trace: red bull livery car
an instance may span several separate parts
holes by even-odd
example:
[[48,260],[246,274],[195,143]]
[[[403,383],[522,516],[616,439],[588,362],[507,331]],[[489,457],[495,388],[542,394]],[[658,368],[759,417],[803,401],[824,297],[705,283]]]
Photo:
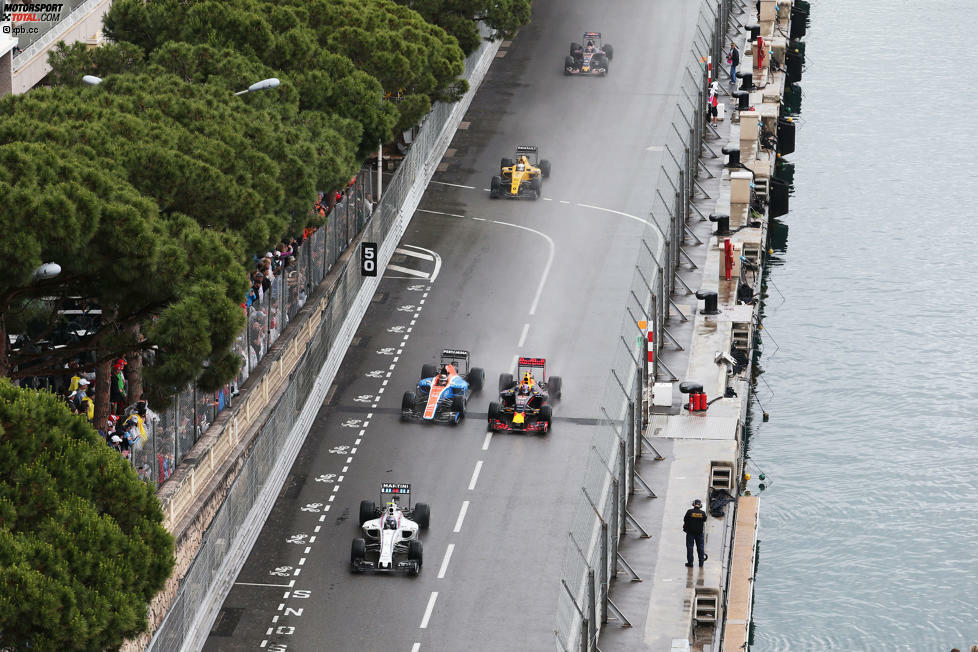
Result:
[[510,373],[501,374],[499,380],[499,400],[490,403],[488,413],[488,426],[491,431],[549,432],[552,424],[552,410],[551,401],[559,399],[562,383],[560,376],[547,376],[545,358],[521,357],[518,361],[516,378]]

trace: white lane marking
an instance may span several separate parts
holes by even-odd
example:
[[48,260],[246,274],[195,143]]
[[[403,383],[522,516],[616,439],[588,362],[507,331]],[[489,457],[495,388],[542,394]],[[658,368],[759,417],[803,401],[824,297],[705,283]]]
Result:
[[474,490],[483,464],[481,460],[476,463],[473,474],[468,487],[469,490]]
[[446,573],[452,554],[454,550],[455,544],[449,544],[447,548],[446,552],[437,577],[439,579],[443,579]]
[[421,253],[400,247],[395,249],[395,253],[397,253],[422,259],[430,261],[434,260],[433,256],[429,254]]
[[[261,648],[265,648],[267,646],[268,642],[268,640],[263,640],[262,642],[261,640],[260,646]],[[412,652],[414,652],[413,650]]]
[[303,557],[298,561],[299,565],[304,565],[304,564],[307,558]]
[[239,582],[235,582],[234,585],[257,586],[270,587],[289,588],[289,585],[269,584],[255,583]]
[[542,197],[543,201],[553,201],[552,198],[545,198],[547,197],[543,198]]
[[422,209],[418,208],[415,212],[434,214],[459,218],[463,218],[466,216],[462,215],[456,214],[426,209]]
[[454,187],[466,189],[475,189],[475,187],[471,186],[446,182],[436,181],[433,180],[428,183],[435,184],[444,185]]
[[530,325],[529,323],[525,323],[517,346],[521,347],[524,345],[528,332]]
[[473,217],[472,219],[479,221],[487,221],[487,219],[485,218]]
[[435,251],[414,245],[406,245],[404,246],[419,250],[431,255],[434,259],[434,268],[429,277],[429,283],[433,283],[438,277],[442,264],[441,256]]
[[392,264],[388,264],[387,269],[396,271],[402,273],[408,274],[414,277],[427,279],[430,275],[426,272],[424,272],[407,268]]
[[342,473],[346,473],[348,470],[348,465],[347,465],[343,467],[342,472]]
[[420,626],[421,629],[426,629],[428,625],[438,594],[438,592],[432,592],[430,597],[422,620]]
[[461,529],[463,522],[469,506],[469,501],[463,501],[456,523],[453,530],[454,533],[459,533]]
[[[353,457],[351,456],[347,458],[346,463],[348,464],[352,463],[353,459]],[[363,433],[363,431],[361,431],[360,437],[362,437]]]
[[272,618],[272,623],[277,623],[279,619],[279,616],[277,615]]
[[326,520],[326,516],[325,515],[321,515],[319,519],[320,522],[324,522]]
[[547,241],[549,248],[548,258],[543,270],[537,290],[529,312],[530,315],[534,315],[553,262],[555,247],[553,240],[545,234],[534,229],[520,225],[494,220],[493,223],[510,226],[531,232],[541,236]]
[[570,204],[570,202],[566,200],[559,200],[559,203],[566,204]]
[[421,646],[420,642],[415,642],[412,647],[411,652],[419,652]]
[[491,431],[487,433],[483,444],[482,449],[484,451],[488,450],[492,437],[493,433]]
[[310,553],[311,549],[312,548],[307,546],[304,551],[304,554],[308,555]]
[[615,210],[582,203],[577,203],[577,206],[611,213],[626,217],[643,223],[644,224],[651,225],[651,223],[640,217]]

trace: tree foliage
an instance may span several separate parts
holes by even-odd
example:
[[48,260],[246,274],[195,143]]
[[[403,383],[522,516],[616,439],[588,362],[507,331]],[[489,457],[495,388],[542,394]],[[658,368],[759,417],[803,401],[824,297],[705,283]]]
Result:
[[0,648],[37,650],[114,649],[146,628],[146,604],[161,587],[173,568],[173,539],[162,525],[163,515],[150,487],[140,481],[120,456],[107,446],[81,418],[73,415],[52,395],[13,387],[9,381],[0,378]]
[[[138,75],[122,74],[106,78],[98,87],[38,89],[26,96],[8,96],[0,104],[0,226],[9,236],[0,240],[0,252],[20,261],[15,271],[0,278],[0,314],[25,296],[82,296],[94,300],[103,310],[100,330],[55,351],[13,355],[9,362],[22,365],[19,375],[54,373],[67,360],[89,350],[105,359],[139,348],[157,348],[156,365],[146,370],[147,379],[176,388],[196,378],[204,390],[227,382],[238,369],[229,348],[244,322],[240,304],[247,290],[247,254],[306,225],[310,200],[319,188],[340,187],[358,168],[356,148],[360,133],[357,123],[316,112],[300,112],[297,93],[286,85],[281,95],[234,98],[224,87],[186,83],[162,69]],[[49,282],[32,283],[31,270],[52,259],[62,265],[63,273]],[[143,324],[144,342],[134,342],[132,324]],[[173,49],[171,63],[176,64],[181,48]]]
[[[390,141],[394,132],[420,122],[434,101],[457,101],[468,89],[466,80],[458,79],[464,69],[464,55],[456,40],[412,10],[389,0],[284,0],[278,3],[261,0],[204,0],[200,2],[117,0],[105,18],[105,32],[115,41],[135,44],[150,56],[172,43],[209,46],[217,52],[231,51],[260,64],[281,79],[289,79],[300,94],[300,108],[357,120],[362,126],[360,154],[366,154],[380,141]],[[405,100],[393,105],[383,101],[384,94],[400,94]]]
[[531,0],[396,0],[402,5],[409,7],[420,14],[427,21],[442,28],[450,35],[455,37],[467,57],[481,45],[481,37],[478,27],[478,22],[483,20],[493,31],[490,39],[507,38],[512,37],[518,28],[529,23],[531,12]]

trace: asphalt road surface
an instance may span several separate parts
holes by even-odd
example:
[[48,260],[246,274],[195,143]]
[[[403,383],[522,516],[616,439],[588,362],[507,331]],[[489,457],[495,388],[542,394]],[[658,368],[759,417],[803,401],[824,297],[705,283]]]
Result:
[[[331,394],[321,410],[271,514],[214,625],[205,649],[458,651],[463,650],[553,650],[553,625],[568,527],[621,320],[625,297],[661,160],[683,56],[687,53],[700,3],[677,0],[622,0],[606,3],[577,0],[536,0],[533,20],[496,59],[446,157],[447,169],[432,182],[353,341]],[[431,505],[431,527],[424,535],[424,566],[419,577],[350,573],[349,554],[360,499],[377,500],[380,482],[411,482],[414,499]],[[554,428],[548,435],[488,434],[485,415],[500,373],[514,370],[516,355],[547,357],[548,372],[563,376],[563,398],[556,404]],[[416,384],[423,363],[434,362],[442,348],[468,349],[474,365],[486,368],[486,389],[470,401],[468,418],[459,426],[400,422],[400,396]],[[486,189],[500,162],[518,144],[535,144],[554,167],[539,201],[490,200]],[[607,78],[569,78],[561,73],[569,43],[586,30],[601,31],[616,50]]]

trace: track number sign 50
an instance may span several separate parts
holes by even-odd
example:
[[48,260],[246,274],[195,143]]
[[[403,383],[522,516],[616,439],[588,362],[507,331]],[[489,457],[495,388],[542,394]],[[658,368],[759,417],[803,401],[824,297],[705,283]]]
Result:
[[373,277],[377,276],[377,243],[373,242],[363,242],[361,245],[361,275],[365,277]]

